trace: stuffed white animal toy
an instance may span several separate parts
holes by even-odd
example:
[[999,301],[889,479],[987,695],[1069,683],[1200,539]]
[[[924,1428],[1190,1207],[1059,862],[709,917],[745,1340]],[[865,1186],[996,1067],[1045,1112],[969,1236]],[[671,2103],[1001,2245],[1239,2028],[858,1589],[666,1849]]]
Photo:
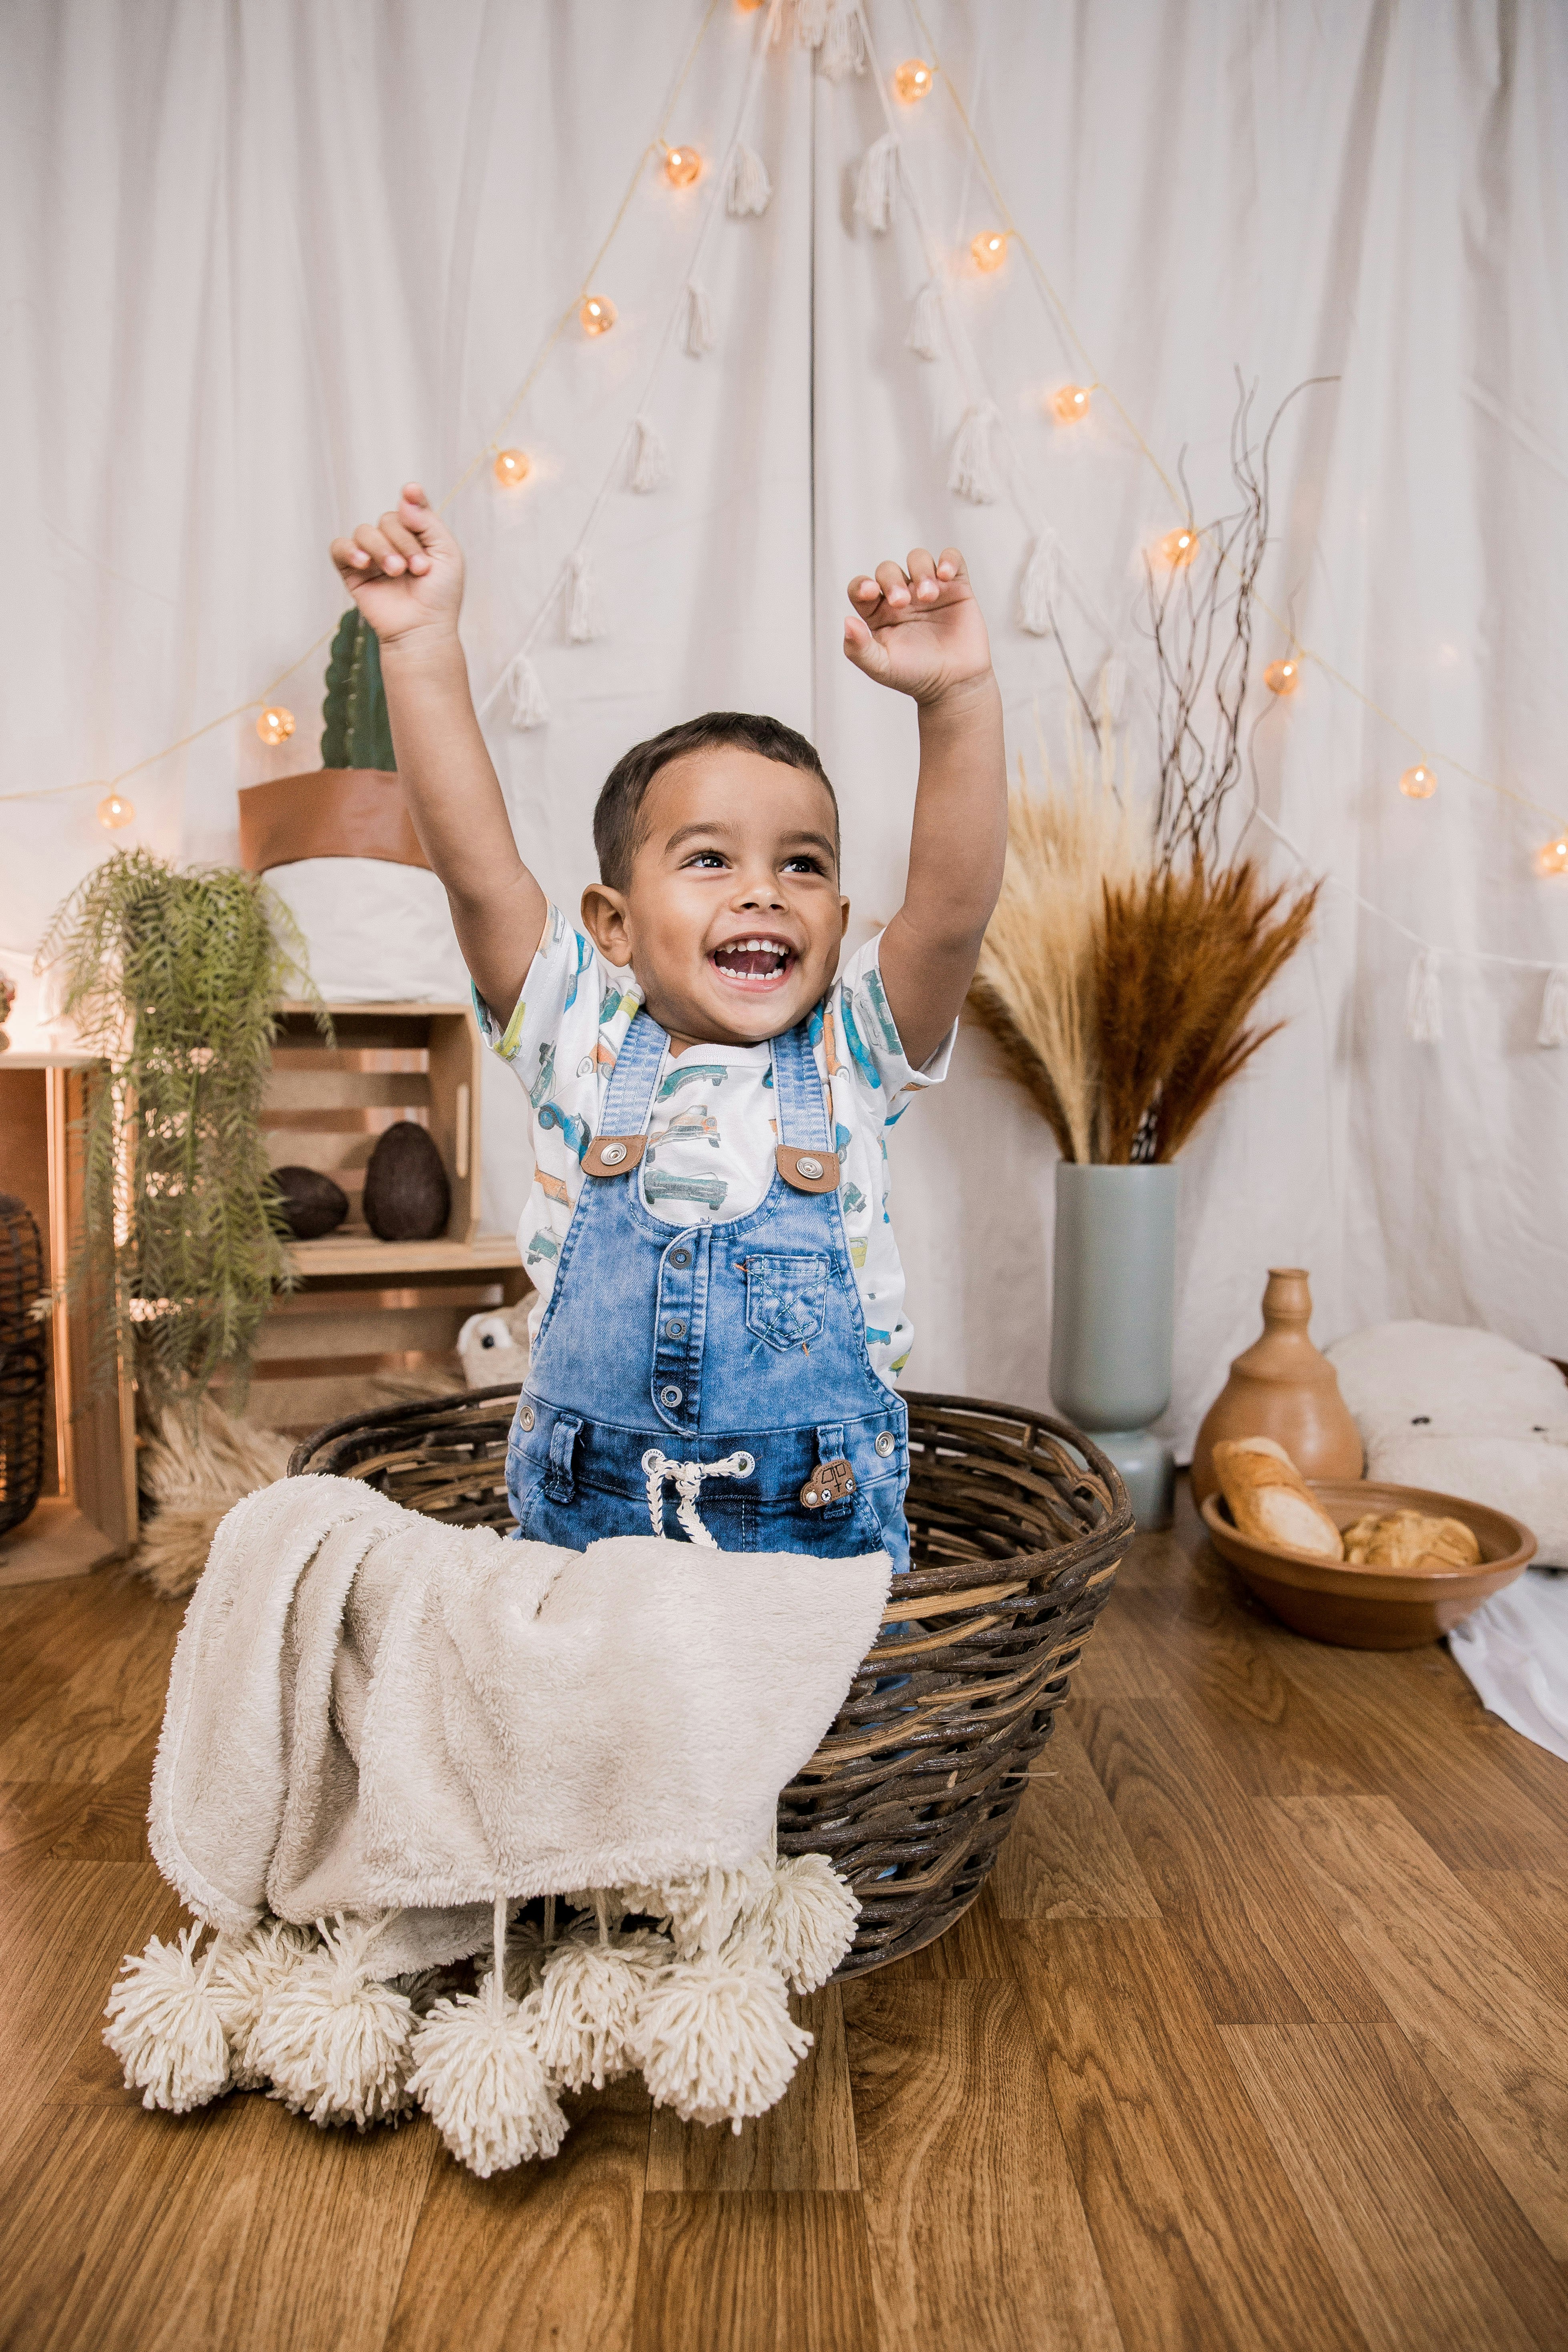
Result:
[[1507,1511],[1528,1525],[1539,1541],[1535,1566],[1568,1568],[1568,1384],[1553,1363],[1493,1333],[1411,1320],[1374,1326],[1344,1339],[1326,1350],[1367,1450],[1367,1478],[1449,1493]]
[[459,1329],[457,1347],[468,1387],[476,1389],[514,1382],[521,1386],[527,1374],[531,1356],[527,1323],[530,1300],[522,1300],[510,1308],[486,1311],[468,1318]]

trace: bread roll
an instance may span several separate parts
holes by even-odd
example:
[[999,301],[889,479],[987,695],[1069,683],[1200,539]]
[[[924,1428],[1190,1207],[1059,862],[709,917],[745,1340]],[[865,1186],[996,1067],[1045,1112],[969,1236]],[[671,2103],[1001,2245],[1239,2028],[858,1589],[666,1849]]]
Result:
[[1388,1513],[1370,1515],[1354,1523],[1344,1534],[1345,1558],[1351,1564],[1395,1569],[1413,1568],[1427,1560],[1444,1565],[1472,1566],[1480,1564],[1480,1549],[1475,1534],[1468,1525],[1451,1517],[1436,1517],[1408,1508]]
[[1256,1542],[1336,1559],[1344,1558],[1338,1527],[1310,1493],[1287,1452],[1272,1439],[1258,1437],[1217,1442],[1213,1451],[1214,1468],[1237,1531]]

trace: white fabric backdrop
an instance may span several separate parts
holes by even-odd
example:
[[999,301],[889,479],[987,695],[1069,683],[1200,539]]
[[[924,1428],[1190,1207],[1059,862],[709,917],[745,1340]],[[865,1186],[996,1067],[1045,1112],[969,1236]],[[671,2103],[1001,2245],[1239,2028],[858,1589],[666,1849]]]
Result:
[[[1568,103],[1568,17],[1551,5],[1147,0],[934,0],[925,21],[1004,189],[1095,359],[1169,470],[1184,447],[1200,516],[1223,509],[1234,364],[1258,381],[1263,414],[1306,375],[1341,378],[1298,402],[1279,445],[1268,596],[1307,642],[1416,732],[1441,777],[1435,801],[1408,803],[1394,784],[1417,751],[1318,672],[1258,731],[1261,802],[1309,859],[1444,951],[1445,1042],[1415,1046],[1403,1024],[1410,941],[1334,891],[1270,1010],[1291,1019],[1185,1154],[1173,1434],[1184,1443],[1255,1318],[1268,1263],[1312,1268],[1321,1339],[1393,1315],[1485,1323],[1530,1346],[1567,1354],[1568,1055],[1533,1048],[1542,976],[1456,960],[1475,948],[1568,962],[1568,883],[1535,880],[1528,856],[1551,827],[1446,770],[1442,751],[1568,814],[1560,710],[1568,509],[1564,278],[1568,190],[1548,139]],[[604,234],[704,12],[697,0],[447,0],[440,10],[371,2],[23,0],[5,18],[4,435],[14,459],[0,619],[8,655],[4,788],[106,775],[255,693],[335,616],[325,540],[415,472],[440,489],[488,437]],[[648,401],[674,459],[669,491],[612,497],[592,541],[610,634],[573,647],[552,614],[536,653],[554,718],[536,733],[489,730],[521,838],[552,890],[575,902],[597,782],[626,742],[710,704],[768,709],[815,733],[843,799],[855,940],[896,905],[914,778],[914,718],[842,664],[838,622],[849,574],[917,537],[963,544],[991,621],[1015,751],[1061,739],[1060,660],[1013,618],[1029,518],[1055,526],[1097,622],[1071,610],[1070,650],[1089,674],[1114,649],[1131,670],[1130,759],[1147,773],[1147,649],[1136,624],[1141,549],[1178,518],[1108,405],[1068,432],[1042,414],[1041,390],[1085,374],[1016,253],[988,280],[958,263],[998,210],[943,89],[899,121],[974,370],[903,348],[921,264],[906,216],[883,238],[852,219],[852,165],[883,125],[870,78],[829,84],[791,48],[769,58],[752,132],[776,187],[762,220],[717,223],[701,261],[720,340],[700,362],[672,349]],[[949,1086],[898,1130],[895,1198],[918,1326],[914,1382],[1037,1402],[1047,1392],[1051,1150],[1034,1116],[973,1034]],[[584,523],[679,289],[704,184],[678,195],[650,163],[596,278],[621,314],[603,342],[565,335],[505,436],[535,457],[529,487],[509,499],[480,475],[452,509],[471,561],[467,638],[476,686],[489,688]],[[301,721],[294,744],[267,752],[243,716],[127,784],[140,820],[119,838],[191,858],[235,854],[237,785],[315,763],[321,653],[278,689]],[[23,967],[54,903],[109,846],[89,793],[0,805],[0,964]],[[668,132],[716,157],[727,140],[759,22],[720,0]],[[976,510],[945,489],[951,437],[977,386],[998,400],[1016,457],[1013,499]],[[488,1099],[487,1218],[510,1223],[526,1178],[505,1087]],[[870,0],[884,65],[928,46],[903,0]]]

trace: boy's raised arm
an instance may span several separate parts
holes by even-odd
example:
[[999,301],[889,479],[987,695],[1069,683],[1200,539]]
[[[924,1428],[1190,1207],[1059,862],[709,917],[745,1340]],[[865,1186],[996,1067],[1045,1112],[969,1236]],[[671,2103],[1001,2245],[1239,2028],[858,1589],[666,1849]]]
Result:
[[419,843],[447,891],[458,944],[480,993],[502,1024],[510,1017],[543,932],[548,908],[544,894],[519,855],[499,783],[477,719],[458,628],[463,585],[462,553],[417,485],[409,483],[396,509],[332,541],[331,559],[377,639],[399,773]]
[[907,571],[889,562],[850,583],[844,648],[847,657],[878,682],[912,696],[919,707],[921,759],[904,902],[883,934],[879,958],[882,980],[907,1059],[918,1067],[938,1048],[962,1007],[1001,886],[1006,842],[1006,782],[1001,698],[991,666],[986,630],[958,551],[947,548],[938,559],[919,547],[910,551]]

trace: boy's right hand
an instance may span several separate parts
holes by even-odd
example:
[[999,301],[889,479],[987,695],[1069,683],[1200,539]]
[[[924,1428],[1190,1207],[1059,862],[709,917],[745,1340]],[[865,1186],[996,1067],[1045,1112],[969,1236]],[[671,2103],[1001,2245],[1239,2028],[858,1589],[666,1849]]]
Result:
[[464,571],[461,549],[430,506],[421,485],[407,483],[397,509],[384,512],[377,523],[358,525],[350,535],[334,539],[330,551],[342,578],[384,648],[417,631],[455,636],[462,596]]

